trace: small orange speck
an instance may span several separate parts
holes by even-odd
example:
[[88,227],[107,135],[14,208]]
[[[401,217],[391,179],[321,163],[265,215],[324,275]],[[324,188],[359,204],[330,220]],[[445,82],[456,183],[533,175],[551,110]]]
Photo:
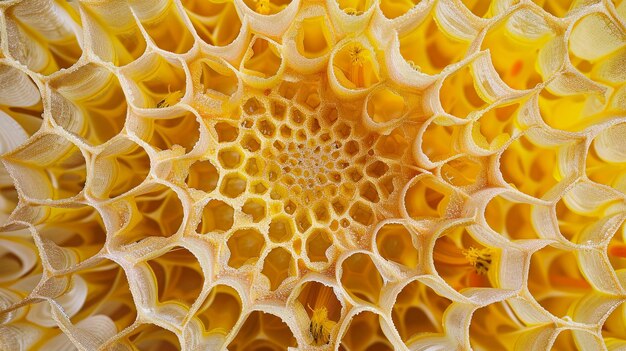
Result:
[[522,60],[519,60],[515,61],[511,68],[511,75],[514,76],[518,75],[522,69],[523,68],[523,64]]
[[609,256],[624,258],[626,258],[626,244],[623,244],[619,243],[617,244],[613,244],[609,245],[607,252]]
[[473,287],[489,287],[490,285],[489,280],[485,274],[479,273],[475,271],[471,271],[470,273],[469,271],[467,278],[467,282],[468,286]]

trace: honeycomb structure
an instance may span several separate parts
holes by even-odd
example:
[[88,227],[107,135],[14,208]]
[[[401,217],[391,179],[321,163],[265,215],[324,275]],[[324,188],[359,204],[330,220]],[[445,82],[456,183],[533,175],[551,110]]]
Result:
[[626,344],[626,0],[166,0],[7,0],[0,2],[0,344],[0,350],[347,350],[624,350]]

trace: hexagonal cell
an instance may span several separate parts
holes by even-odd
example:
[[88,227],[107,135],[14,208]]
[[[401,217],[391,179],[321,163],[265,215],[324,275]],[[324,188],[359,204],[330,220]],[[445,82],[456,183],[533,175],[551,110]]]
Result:
[[383,323],[383,319],[377,314],[367,311],[363,311],[353,317],[347,329],[341,339],[339,350],[345,351],[350,350],[362,350],[391,351],[395,349],[384,333],[380,323]]
[[461,291],[466,288],[473,287],[495,287],[498,271],[499,253],[496,249],[485,246],[474,239],[463,226],[448,228],[442,233],[436,241],[432,253],[434,261],[434,265],[438,275],[445,280],[447,284],[457,291]]
[[[545,86],[539,94],[539,110],[541,118],[549,127],[569,132],[581,132],[590,127],[604,122],[610,118],[610,114],[603,113],[598,106],[603,106],[602,99],[602,95],[585,92],[574,93],[572,92],[559,92],[557,88],[552,88],[553,83]],[[568,118],[562,118],[563,113],[567,114]],[[593,109],[587,106],[595,106]],[[588,61],[582,61],[588,63]]]
[[376,235],[376,246],[380,255],[384,258],[412,269],[416,269],[421,259],[420,254],[413,243],[413,238],[411,233],[403,224],[387,223],[380,228],[375,235]]
[[234,209],[228,204],[220,200],[210,200],[203,210],[201,222],[198,224],[197,232],[204,234],[211,232],[224,232],[232,228],[234,221]]
[[196,317],[199,318],[206,333],[217,333],[225,336],[229,334],[241,315],[242,309],[242,301],[237,291],[228,285],[216,285],[211,290],[205,301],[198,310]]
[[168,251],[164,254],[156,258],[147,261],[148,265],[157,288],[158,300],[153,303],[183,305],[188,308],[195,302],[201,292],[204,279],[204,275],[198,259],[189,251],[182,247],[177,247]]
[[[85,11],[80,14],[86,18],[82,22],[83,28],[90,31],[91,35],[84,40],[91,40],[83,45],[89,46],[94,52],[98,56],[103,60],[111,63],[116,66],[123,66],[132,62],[141,56],[145,51],[147,44],[131,11],[129,4],[108,3],[87,3],[84,5]],[[116,22],[116,26],[106,25]],[[102,45],[104,42],[113,44],[111,45]]]
[[295,135],[295,139],[301,143],[303,143],[298,146],[301,148],[303,147],[303,144],[308,138],[307,132],[304,129],[300,129],[296,131]]
[[538,231],[535,229],[535,225],[531,215],[534,206],[536,208],[540,206],[521,202],[513,201],[505,196],[500,195],[491,199],[486,207],[484,215],[487,222],[491,229],[500,234],[510,239],[516,240],[525,239],[537,239],[541,238]]
[[177,104],[186,92],[186,75],[179,61],[166,58],[155,53],[142,57],[131,65],[123,68],[121,72],[127,83],[135,93],[129,96],[129,101],[134,105],[141,108],[166,108]]
[[253,193],[261,195],[266,193],[269,188],[269,186],[266,182],[261,180],[262,181],[257,181],[252,183],[251,185],[251,189]]
[[547,246],[542,249],[532,254],[528,276],[528,289],[537,302],[550,313],[557,317],[561,318],[567,316],[574,318],[570,306],[577,304],[583,298],[594,291],[594,289],[579,268],[578,260],[575,252],[562,250],[549,246]]
[[276,127],[270,120],[266,119],[262,119],[257,122],[257,128],[260,133],[265,137],[268,138],[272,138],[275,136],[276,132]]
[[329,222],[331,218],[330,215],[328,207],[325,201],[320,201],[314,206],[313,211],[313,213],[315,218],[318,223],[325,223]]
[[373,224],[375,219],[375,215],[370,206],[360,201],[353,203],[350,209],[349,213],[351,218],[361,225],[366,226]]
[[260,115],[265,113],[266,111],[265,105],[261,102],[255,97],[252,97],[245,101],[243,105],[243,111],[248,115]]
[[320,112],[320,119],[319,119],[321,123],[326,129],[330,129],[338,119],[339,117],[339,113],[336,107],[327,107]]
[[[307,125],[307,129],[311,136],[312,135],[316,135],[321,130],[321,126],[318,118],[314,116],[312,116],[312,117]],[[306,103],[311,104],[310,100]],[[319,100],[317,103],[320,104]]]
[[298,88],[298,84],[295,82],[286,80],[282,80],[278,88],[278,93],[283,97],[288,100],[292,100],[295,96],[297,92]]
[[158,12],[153,9],[132,2],[131,5],[133,12],[156,46],[163,50],[178,54],[185,53],[191,49],[195,40],[193,36],[187,27],[182,15],[173,3],[160,7]]
[[137,144],[127,139],[123,139],[116,143],[109,144],[101,154],[96,157],[94,168],[100,171],[94,174],[94,178],[90,185],[95,196],[113,198],[123,194],[134,188],[143,182],[149,174],[151,165],[151,161],[145,150]]
[[[93,64],[88,64],[76,70],[56,78],[50,82],[51,90],[51,113],[56,123],[69,132],[77,134],[93,145],[100,145],[120,133],[126,121],[127,113],[127,105],[126,98],[117,77],[111,72],[103,67]],[[86,77],[93,77],[87,80]]]
[[345,170],[345,173],[348,179],[352,181],[354,183],[358,183],[363,177],[362,169],[358,166],[354,166],[349,168]]
[[135,349],[142,351],[158,350],[161,351],[176,351],[181,350],[181,344],[176,334],[168,330],[153,324],[142,324],[126,336],[113,344],[112,347]]
[[355,156],[359,151],[359,146],[358,142],[354,140],[349,140],[344,146],[344,151],[350,156]]
[[246,190],[247,182],[245,177],[238,173],[230,173],[223,178],[222,183],[220,188],[220,192],[224,195],[231,198],[235,198],[239,196]]
[[[266,203],[260,198],[251,198],[246,201],[242,207],[242,212],[243,212],[251,216],[254,222],[257,223],[264,219],[266,215]],[[272,230],[270,226],[270,239],[272,234],[271,235]]]
[[275,200],[285,197],[287,193],[286,189],[280,184],[276,183],[276,182],[282,174],[281,168],[274,162],[266,168],[267,180],[274,183],[272,185],[272,190],[270,196]]
[[332,71],[338,80],[340,85],[347,89],[363,89],[368,88],[376,84],[380,81],[380,74],[376,59],[376,54],[373,52],[361,42],[354,41],[344,45],[337,52],[332,63]]
[[408,214],[413,218],[436,217],[445,217],[450,198],[452,194],[452,190],[446,186],[440,183],[433,177],[422,177],[411,184],[405,195],[404,203]]
[[391,175],[387,176],[379,180],[378,184],[378,188],[383,196],[383,198],[387,199],[391,194],[393,194],[396,188],[396,184],[395,186],[394,181],[395,179],[397,184],[397,175],[393,174]]
[[16,181],[18,188],[27,196],[35,199],[58,200],[76,196],[83,190],[87,177],[85,159],[81,151],[77,146],[60,136],[53,134],[40,134],[36,137],[29,139],[27,143],[4,155],[4,159],[6,168]]
[[279,216],[272,218],[268,235],[271,240],[275,242],[283,242],[289,240],[293,235],[294,230],[293,223],[289,217],[285,216]]
[[32,11],[32,3],[19,3],[10,7],[6,17],[6,26],[11,35],[20,45],[10,45],[9,50],[15,59],[26,66],[32,71],[47,75],[72,66],[78,61],[83,52],[74,28],[81,25],[75,21],[79,16],[72,7],[65,7],[59,4],[55,3],[40,7],[39,11]]
[[331,204],[333,210],[337,216],[341,216],[347,209],[349,204],[346,200],[345,198],[340,196],[334,199]]
[[[486,34],[481,45],[482,50],[489,49],[491,56],[491,60],[495,69],[502,80],[512,88],[521,90],[534,88],[539,83],[543,81],[542,75],[552,72],[542,72],[542,65],[539,57],[540,51],[556,34],[552,32],[541,14],[530,11],[525,11],[519,14],[514,12],[489,30]],[[524,32],[531,31],[535,34],[531,36],[522,34],[521,29],[515,28],[512,24],[521,20],[528,22],[528,27]],[[523,39],[519,36],[523,35]]]
[[314,17],[308,17],[303,19],[297,33],[296,40],[296,47],[300,55],[310,59],[320,57],[324,55],[330,51],[331,43],[331,33],[329,29],[329,24],[324,16],[318,16]]
[[254,157],[247,159],[246,164],[244,169],[246,173],[247,174],[251,176],[256,176],[258,175],[264,170],[265,166],[265,161],[259,158]]
[[193,0],[183,0],[182,4],[196,32],[205,43],[214,46],[226,46],[233,42],[238,36],[241,30],[242,23],[235,6],[233,2],[226,2],[214,1],[200,2]]
[[296,219],[295,221],[297,230],[301,233],[303,233],[307,231],[311,226],[311,218],[309,213],[305,210],[301,210],[296,213]]
[[298,206],[295,202],[291,200],[287,200],[284,204],[283,209],[287,214],[291,215],[295,212],[298,207]]
[[518,103],[498,105],[481,115],[478,121],[474,122],[472,129],[472,135],[474,143],[480,147],[487,150],[494,151],[502,147],[505,143],[509,141],[514,132],[515,124],[516,120],[521,108],[521,103]]
[[[255,77],[264,78],[268,78],[277,74],[282,62],[282,55],[276,43],[260,37],[255,36],[252,40],[242,63],[241,68],[242,73],[248,74]],[[261,1],[258,3],[262,3],[267,1]]]
[[141,137],[157,150],[163,150],[172,149],[174,145],[182,146],[186,152],[191,151],[199,140],[200,134],[200,126],[194,114],[189,111],[181,115],[175,115],[168,118],[160,118],[156,119],[142,118],[143,125],[140,128],[151,131],[150,135],[145,135]]
[[340,123],[336,125],[333,127],[333,131],[336,136],[337,140],[342,141],[347,140],[350,136],[352,130],[351,126],[343,122],[340,122]]
[[450,184],[457,187],[480,186],[487,178],[486,171],[486,167],[483,166],[483,161],[476,158],[463,156],[449,161],[442,165],[440,169],[441,178]]
[[299,126],[303,124],[306,121],[307,117],[303,112],[296,108],[292,108],[291,111],[290,120],[294,125]]
[[243,136],[242,144],[241,144],[243,148],[253,153],[259,150],[261,146],[261,142],[260,141],[255,135],[251,134],[247,134]]
[[557,155],[559,151],[557,148],[549,147],[543,147],[534,143],[527,137],[523,135],[511,143],[502,154],[500,160],[500,169],[503,179],[513,187],[518,190],[528,195],[540,198],[544,195],[564,177],[559,171]]
[[456,155],[459,151],[455,145],[455,136],[461,131],[454,126],[448,126],[440,125],[435,122],[432,122],[426,128],[422,136],[421,152],[432,162],[439,162]]
[[172,190],[162,185],[158,185],[144,190],[142,193],[135,195],[127,200],[135,203],[131,209],[129,224],[122,232],[115,234],[115,240],[123,244],[128,244],[136,242],[152,236],[159,237],[169,237],[177,233],[181,226],[184,216],[182,203],[177,194]]
[[426,339],[435,335],[444,333],[444,313],[451,303],[450,300],[439,295],[432,289],[418,280],[414,280],[403,287],[396,297],[391,314],[394,325],[404,342],[409,345],[421,339]]
[[370,181],[366,181],[365,183],[360,186],[360,192],[361,198],[362,198],[372,203],[377,203],[380,201],[380,197],[378,193],[377,187]]
[[340,317],[342,307],[332,288],[316,281],[311,281],[303,284],[296,301],[300,304],[297,308],[306,311],[309,319],[309,332],[312,339],[312,344],[316,346],[322,346],[330,343],[332,334]]
[[[287,145],[283,142],[279,140],[277,140],[272,143],[272,146],[276,151],[281,152],[285,150],[286,146]],[[280,160],[281,162],[285,162],[285,161],[281,159],[284,157],[288,157],[288,155],[287,154],[283,154]],[[292,143],[289,143],[288,150],[291,151],[292,151],[293,147],[292,146],[291,147]],[[265,152],[271,152],[274,150],[269,150]]]
[[231,99],[237,92],[240,88],[240,81],[232,66],[228,65],[223,61],[202,57],[188,65],[192,76],[193,88],[202,94],[196,94],[192,105],[199,111],[205,111],[208,103],[215,105],[215,101],[223,103]]
[[265,239],[257,229],[250,228],[248,229],[240,229],[234,232],[226,242],[230,252],[230,257],[228,263],[228,265],[234,268],[239,268],[246,264],[254,264],[260,255],[265,246]]
[[379,178],[385,175],[388,171],[390,167],[385,163],[383,161],[377,160],[368,165],[366,169],[366,174],[370,176],[370,177]]
[[287,110],[287,106],[283,103],[280,101],[275,100],[271,100],[270,103],[270,108],[271,116],[277,121],[284,121],[286,116]]
[[343,270],[341,278],[341,283],[346,292],[353,298],[360,302],[377,304],[381,290],[383,286],[383,279],[369,255],[362,253],[355,253],[340,264]]
[[382,88],[373,92],[368,95],[366,107],[367,115],[371,120],[372,122],[381,124],[393,122],[403,116],[407,109],[405,99],[396,92],[388,88]]
[[216,133],[218,138],[218,142],[222,143],[225,142],[231,142],[236,140],[239,134],[239,128],[227,122],[217,122],[213,127]]
[[[312,112],[316,110],[319,105],[321,104],[320,89],[319,83],[315,82],[305,82],[299,82],[299,89],[296,97],[296,101],[301,105],[305,107]],[[309,125],[309,130],[315,134],[319,128],[319,123],[317,129],[314,125],[316,119],[312,118]]]
[[435,11],[432,11],[419,25],[403,34],[399,35],[400,53],[402,56],[414,69],[430,75],[434,75],[439,73],[447,66],[460,61],[464,56],[469,46],[468,42],[449,36],[441,27],[435,18]]
[[471,113],[486,107],[487,103],[478,92],[477,81],[469,64],[456,71],[445,78],[439,93],[439,97],[441,106],[445,112],[459,118],[466,118]]
[[254,311],[247,316],[245,321],[234,338],[228,346],[228,350],[235,351],[252,350],[250,349],[259,350],[275,351],[286,350],[291,347],[297,347],[297,342],[292,332],[289,327],[281,318],[271,314],[260,311]]
[[37,209],[40,215],[36,223],[37,231],[43,241],[44,250],[48,255],[48,262],[56,269],[61,270],[72,266],[96,255],[104,246],[106,239],[106,229],[101,216],[95,209],[90,206],[68,207],[42,207]]
[[261,273],[267,277],[270,281],[270,288],[272,291],[277,289],[285,279],[291,276],[295,276],[296,272],[295,261],[289,251],[281,247],[274,248],[265,258],[263,269]]
[[186,182],[189,187],[204,191],[209,192],[213,191],[217,186],[219,178],[219,173],[216,167],[208,160],[203,160],[201,161],[197,161],[192,164],[189,169],[189,173]]
[[330,233],[325,229],[315,229],[308,237],[306,241],[306,252],[307,256],[311,262],[328,262],[328,258],[326,255],[327,250],[333,243],[332,237]]
[[374,150],[369,150],[367,155],[373,156],[374,152],[380,156],[391,159],[400,160],[408,154],[415,137],[412,133],[412,130],[406,126],[402,126],[394,129],[387,135],[382,135],[371,142],[375,142]]
[[222,167],[226,169],[234,169],[238,167],[242,164],[244,156],[238,148],[232,147],[221,149],[218,153],[218,159]]

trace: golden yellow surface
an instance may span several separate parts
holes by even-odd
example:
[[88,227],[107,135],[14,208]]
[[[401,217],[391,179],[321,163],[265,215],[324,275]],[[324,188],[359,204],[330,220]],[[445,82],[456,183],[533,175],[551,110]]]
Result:
[[0,8],[0,350],[142,350],[258,350],[622,350],[626,348],[626,22],[626,1],[614,0],[326,0],[4,0]]

